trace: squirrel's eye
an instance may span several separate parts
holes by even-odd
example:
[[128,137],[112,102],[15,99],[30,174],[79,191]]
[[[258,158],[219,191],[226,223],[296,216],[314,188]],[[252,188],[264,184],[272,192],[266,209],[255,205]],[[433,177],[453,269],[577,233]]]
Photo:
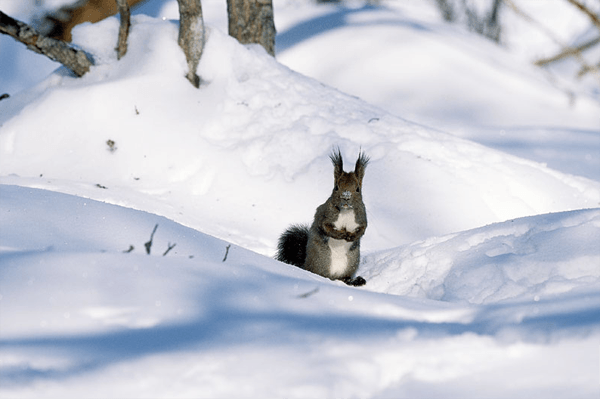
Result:
[[338,184],[337,186],[336,184],[334,190],[337,191],[339,190]]
[[360,192],[360,187],[357,187],[356,190],[356,192]]

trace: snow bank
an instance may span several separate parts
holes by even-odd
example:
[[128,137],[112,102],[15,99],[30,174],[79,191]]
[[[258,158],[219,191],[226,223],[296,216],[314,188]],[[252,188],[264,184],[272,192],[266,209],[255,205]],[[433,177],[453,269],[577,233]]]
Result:
[[[338,7],[322,8],[321,15],[295,21],[280,31],[278,46],[279,59],[293,69],[347,92],[358,96],[391,112],[428,125],[451,131],[472,127],[491,126],[503,128],[509,126],[569,127],[598,130],[600,105],[589,93],[557,84],[532,65],[531,54],[532,48],[527,35],[512,34],[510,23],[504,33],[513,41],[520,40],[526,42],[517,47],[531,46],[527,56],[518,56],[480,36],[468,33],[458,26],[443,22],[433,4],[417,6],[390,2],[387,7]],[[575,36],[573,26],[582,29],[587,22],[585,16],[568,6],[558,7],[554,4],[536,8],[549,8],[556,14],[569,11],[571,28],[567,37]],[[522,22],[510,12],[505,12],[508,22]],[[589,76],[590,87],[597,87],[598,81]],[[558,25],[568,19],[556,18]],[[539,33],[531,27],[528,32]],[[519,25],[519,32],[523,32],[523,26]],[[553,44],[550,51],[556,51]]]
[[[283,67],[256,46],[242,46],[212,27],[199,71],[206,84],[197,91],[185,80],[185,60],[176,44],[177,24],[141,16],[134,18],[128,54],[118,62],[113,51],[117,28],[116,18],[75,30],[75,41],[96,57],[97,65],[80,80],[59,69],[40,84],[0,102],[0,397],[291,397],[489,397],[598,398],[599,287],[600,184],[474,144],[397,117]],[[360,273],[369,281],[363,288],[348,287],[270,259],[277,236],[289,223],[311,221],[315,208],[330,194],[332,167],[327,156],[334,144],[340,146],[348,166],[361,148],[372,157],[363,186],[369,221]],[[145,244],[151,240],[151,255],[145,254]]]
[[[465,270],[465,282],[472,283],[477,276],[475,261],[484,252],[503,250],[498,240],[512,244],[512,251],[540,260],[549,246],[559,249],[563,256],[544,260],[546,270],[556,270],[562,293],[542,292],[537,285],[523,285],[519,297],[509,301],[488,295],[484,304],[454,303],[459,297],[480,298],[488,286],[447,284],[444,299],[431,301],[415,289],[403,296],[377,294],[368,290],[382,287],[384,254],[368,256],[361,270],[373,275],[365,288],[359,289],[334,282],[231,245],[225,262],[226,243],[151,214],[50,191],[0,185],[0,213],[0,394],[4,397],[133,397],[137,398],[318,397],[435,397],[444,394],[469,398],[529,397],[533,394],[551,398],[597,397],[597,344],[600,333],[600,304],[598,271],[572,265],[566,273],[563,258],[583,258],[578,246],[564,240],[578,237],[575,231],[593,238],[600,234],[599,211],[585,211],[528,218],[486,227],[410,247],[414,254],[405,254],[408,262],[418,249],[435,261],[433,254],[464,259],[453,271]],[[393,273],[400,255],[394,253],[389,262],[388,285],[402,285],[406,272]],[[436,277],[432,265],[413,265],[412,272],[422,282]],[[491,278],[508,286],[514,283],[515,275],[492,273]],[[143,249],[155,224],[159,226],[154,236],[151,256]],[[597,247],[587,248],[588,261],[595,263],[599,256]],[[534,263],[521,271],[529,277],[542,266]],[[161,253],[171,244],[177,244],[166,256]],[[523,238],[532,230],[531,243]],[[133,252],[123,252],[134,244]]]
[[[176,43],[177,25],[171,22],[139,16],[133,20],[128,54],[118,62],[113,50],[118,28],[116,18],[75,29],[74,41],[94,55],[97,65],[83,79],[72,78],[59,69],[42,84],[2,102],[0,120],[0,175],[34,179],[27,184],[83,195],[161,214],[189,226],[262,253],[272,253],[277,235],[289,224],[311,220],[315,209],[330,194],[332,169],[327,156],[332,147],[339,144],[349,166],[361,147],[372,159],[365,180],[365,199],[371,224],[363,246],[368,249],[381,249],[522,216],[597,206],[600,201],[600,183],[555,172],[539,164],[523,160],[411,123],[292,71],[278,63],[257,46],[244,47],[216,29],[211,29],[199,73],[207,84],[198,91],[180,77],[185,74],[185,60]],[[122,191],[133,191],[154,201],[146,206],[140,201],[126,203]],[[75,191],[71,182],[82,182]]]
[[[435,2],[408,2],[388,1],[379,6],[334,6],[309,8],[305,7],[282,7],[277,11],[278,21],[277,53],[279,61],[295,70],[380,107],[391,113],[518,156],[544,163],[557,170],[600,180],[600,111],[598,79],[590,74],[575,83],[572,78],[580,69],[578,63],[568,60],[547,70],[532,66],[534,60],[558,53],[557,44],[507,7],[501,11],[503,46],[468,32],[457,24],[443,22]],[[596,30],[583,13],[565,1],[547,1],[543,3],[527,2],[519,5],[554,32],[565,43],[580,44],[591,38]],[[588,51],[584,56],[592,65],[599,57],[598,51]],[[590,26],[587,36],[581,36],[586,26]]]
[[382,292],[447,301],[479,304],[502,302],[508,300],[518,300],[538,301],[542,298],[584,287],[597,289],[600,276],[600,210],[594,209],[544,215],[513,220],[447,236],[432,238],[400,248],[375,253],[363,258],[364,265],[362,275],[370,282],[369,288]]

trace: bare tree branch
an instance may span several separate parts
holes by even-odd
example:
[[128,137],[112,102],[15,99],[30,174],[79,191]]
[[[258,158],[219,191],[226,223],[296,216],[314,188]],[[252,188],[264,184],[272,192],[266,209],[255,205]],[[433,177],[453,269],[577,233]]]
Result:
[[[568,56],[573,56],[581,65],[586,72],[591,72],[596,75],[597,78],[600,78],[600,70],[596,67],[592,65],[589,65],[578,48],[569,46],[565,43],[549,29],[516,6],[516,4],[511,0],[503,0],[515,13],[529,22],[544,33],[563,49],[559,55],[550,58],[554,58],[560,56],[564,53]],[[535,62],[538,64],[542,60]],[[571,1],[573,0],[566,0]]]
[[93,63],[83,51],[75,49],[68,44],[62,41],[49,38],[40,34],[30,26],[7,15],[0,11],[0,33],[6,34],[12,37],[16,40],[24,44],[31,50],[47,57],[62,64],[73,72],[76,76],[82,76],[89,70]]
[[575,56],[580,53],[600,43],[600,37],[598,37],[581,45],[576,47],[569,47],[565,49],[560,53],[552,57],[538,60],[534,62],[536,65],[541,66],[549,64],[560,60],[570,56]]
[[200,79],[196,73],[203,50],[205,37],[205,32],[201,4],[201,0],[178,0],[180,19],[180,23],[178,43],[183,50],[186,56],[188,67],[187,79],[197,88],[200,86]]
[[600,30],[600,20],[598,16],[594,13],[587,7],[579,1],[577,0],[566,0],[570,3],[579,9],[589,17],[594,25]]
[[577,76],[579,78],[583,77],[585,75],[589,72],[596,72],[600,71],[600,62],[593,67],[593,68],[589,66],[584,66],[578,71]]
[[117,6],[118,11],[120,16],[120,26],[119,31],[117,49],[116,47],[117,55],[117,59],[121,59],[125,55],[127,51],[127,41],[130,25],[130,9],[127,0],[116,0]]

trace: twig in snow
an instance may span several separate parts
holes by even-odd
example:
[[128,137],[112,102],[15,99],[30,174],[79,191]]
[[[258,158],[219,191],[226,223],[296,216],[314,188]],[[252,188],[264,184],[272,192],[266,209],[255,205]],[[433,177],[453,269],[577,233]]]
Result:
[[113,140],[109,139],[106,143],[108,146],[111,153],[117,150],[116,144]]
[[302,299],[307,298],[319,292],[319,287],[316,287],[316,288],[310,291],[303,294],[297,296],[297,298],[298,298]]
[[128,249],[123,251],[123,253],[130,253],[136,248],[132,245],[130,245]]
[[150,255],[151,251],[152,241],[153,243],[153,237],[158,227],[158,224],[156,224],[151,234],[150,240],[144,244],[147,254]]
[[0,100],[3,100],[9,98],[10,96],[10,95],[6,93],[1,95],[0,96]]
[[168,246],[167,250],[163,253],[163,256],[166,256],[176,245],[176,243],[175,243],[171,245],[171,243],[169,243]]
[[228,246],[227,244],[225,255],[222,261],[223,262],[225,262],[227,259],[229,250],[231,246],[230,243]]

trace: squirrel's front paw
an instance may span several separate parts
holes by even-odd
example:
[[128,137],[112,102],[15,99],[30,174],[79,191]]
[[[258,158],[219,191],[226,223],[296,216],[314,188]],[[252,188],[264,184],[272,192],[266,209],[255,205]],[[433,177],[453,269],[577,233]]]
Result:
[[358,276],[354,278],[348,278],[344,279],[344,281],[347,285],[356,286],[362,286],[366,284],[366,280],[362,277],[360,276]]
[[349,241],[347,242],[352,242],[356,240],[356,238],[357,238],[355,233],[347,232],[344,235],[344,240]]

